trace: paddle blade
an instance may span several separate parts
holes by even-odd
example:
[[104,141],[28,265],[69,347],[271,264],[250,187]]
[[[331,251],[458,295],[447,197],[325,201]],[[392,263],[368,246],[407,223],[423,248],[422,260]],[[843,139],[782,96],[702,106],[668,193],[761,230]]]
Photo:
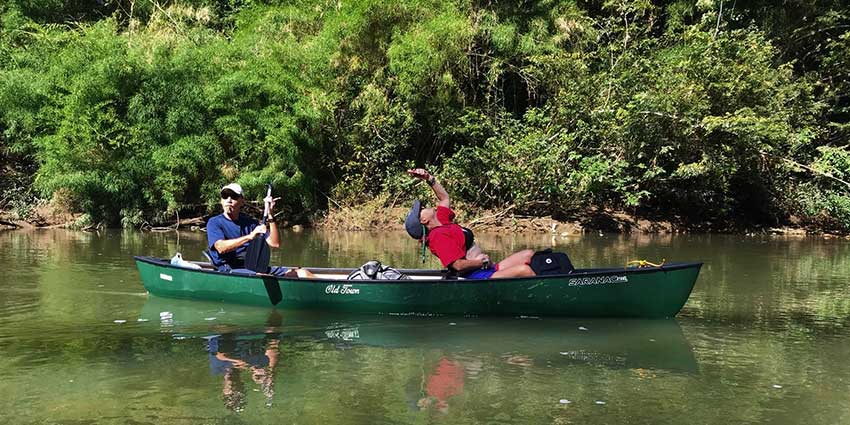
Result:
[[263,273],[267,273],[269,269],[270,255],[270,249],[265,240],[265,235],[257,235],[250,243],[246,251],[245,266],[248,269],[255,272]]
[[276,305],[281,302],[282,298],[282,294],[278,280],[276,278],[268,277],[263,276],[264,285],[272,305]]
[[[266,242],[264,235],[257,235],[250,243],[246,252],[245,267],[252,271],[260,273],[267,273],[269,269],[270,255],[270,248]],[[266,225],[269,212],[269,205],[265,204],[262,221],[262,224]],[[267,197],[271,197],[272,188],[271,184],[267,184]]]

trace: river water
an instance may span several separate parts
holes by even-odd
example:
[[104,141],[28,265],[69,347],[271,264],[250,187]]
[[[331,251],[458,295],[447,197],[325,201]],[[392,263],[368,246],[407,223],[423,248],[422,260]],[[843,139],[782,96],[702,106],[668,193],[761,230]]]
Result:
[[[61,424],[239,424],[243,423],[342,424],[510,424],[849,424],[850,416],[850,242],[838,239],[702,235],[647,236],[591,235],[565,237],[476,235],[493,259],[519,249],[552,247],[568,252],[577,267],[618,266],[635,259],[706,262],[693,293],[681,313],[672,320],[634,320],[554,318],[396,317],[336,315],[163,299],[146,295],[132,259],[133,254],[169,257],[180,250],[187,259],[200,259],[205,243],[204,233],[75,232],[62,229],[0,232],[0,424],[56,423]],[[388,234],[309,231],[283,234],[283,249],[273,252],[273,264],[354,267],[373,258],[398,268],[439,267],[430,257],[423,266],[416,244],[401,231]]]

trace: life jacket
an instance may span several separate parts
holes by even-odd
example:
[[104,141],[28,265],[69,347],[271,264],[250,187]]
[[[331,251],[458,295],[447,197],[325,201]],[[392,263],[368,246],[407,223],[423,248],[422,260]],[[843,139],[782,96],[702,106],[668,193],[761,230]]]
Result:
[[475,243],[474,234],[472,230],[468,228],[461,226],[461,228],[464,234],[465,244],[465,248],[467,251],[472,248],[472,247]]

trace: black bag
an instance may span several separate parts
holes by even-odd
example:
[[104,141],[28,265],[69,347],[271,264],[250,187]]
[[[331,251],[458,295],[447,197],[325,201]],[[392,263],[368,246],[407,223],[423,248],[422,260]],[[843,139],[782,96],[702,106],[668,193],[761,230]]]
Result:
[[574,268],[567,254],[560,252],[554,252],[549,248],[536,252],[531,258],[530,266],[537,275],[549,275],[568,274],[573,272]]
[[401,280],[410,279],[410,277],[393,268],[381,265],[379,261],[372,260],[364,264],[360,267],[348,275],[347,280]]

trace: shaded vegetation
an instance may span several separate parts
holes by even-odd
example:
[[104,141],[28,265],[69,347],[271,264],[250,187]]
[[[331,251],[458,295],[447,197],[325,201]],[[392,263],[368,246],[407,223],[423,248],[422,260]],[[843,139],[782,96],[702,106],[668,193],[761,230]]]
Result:
[[300,220],[335,203],[351,205],[391,193],[408,195],[427,188],[413,185],[401,172],[408,167],[425,164],[443,179],[455,197],[473,208],[512,208],[526,214],[565,217],[592,209],[615,209],[710,229],[797,224],[832,231],[850,231],[850,77],[850,8],[843,1],[809,0],[779,5],[764,1],[573,1],[539,0],[521,3],[435,0],[283,1],[237,0],[149,1],[49,1],[11,0],[0,5],[0,145],[3,153],[0,189],[24,206],[37,195],[89,214],[94,220],[130,226],[171,217],[178,211],[205,211],[215,206],[218,186],[235,179],[258,198],[266,181],[280,188],[287,216]]

